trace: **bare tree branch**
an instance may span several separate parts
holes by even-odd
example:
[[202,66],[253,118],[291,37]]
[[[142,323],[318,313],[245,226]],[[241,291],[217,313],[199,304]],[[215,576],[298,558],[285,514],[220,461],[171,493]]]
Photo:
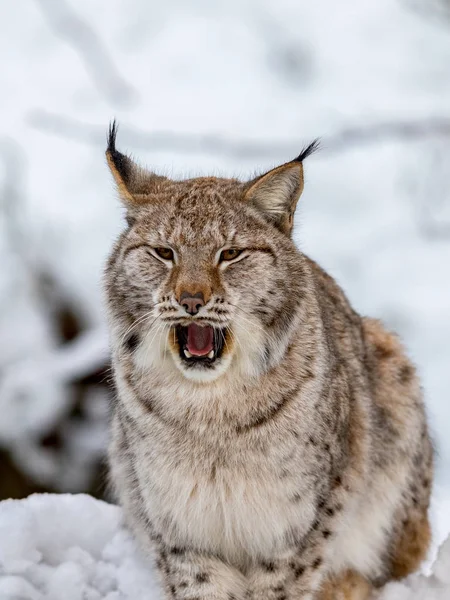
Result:
[[[298,152],[299,142],[303,141],[300,135],[296,140],[277,140],[261,142],[257,140],[231,139],[219,134],[204,135],[179,133],[168,131],[146,132],[127,125],[121,132],[124,145],[148,151],[208,154],[246,159],[276,158],[282,156],[288,157]],[[321,144],[322,154],[330,155],[366,145],[372,145],[386,140],[405,141],[426,138],[450,137],[450,117],[443,116],[413,121],[388,121],[370,125],[349,127],[323,138]],[[35,128],[43,132],[75,141],[92,145],[105,146],[107,125],[91,125],[77,120],[38,109],[28,113],[27,121]]]
[[130,106],[137,96],[136,90],[123,79],[100,39],[93,29],[71,9],[65,0],[36,0],[49,24],[57,35],[73,47],[78,54],[94,84],[114,105],[124,106]]

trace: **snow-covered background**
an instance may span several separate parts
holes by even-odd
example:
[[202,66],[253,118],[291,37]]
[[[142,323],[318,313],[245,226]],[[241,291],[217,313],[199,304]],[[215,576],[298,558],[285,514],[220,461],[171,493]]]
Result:
[[305,190],[297,216],[296,238],[300,247],[320,262],[340,281],[358,311],[382,318],[402,335],[421,374],[439,454],[437,479],[442,489],[450,486],[450,14],[449,0],[229,0],[220,3],[201,0],[33,0],[0,2],[0,479],[29,478],[27,483],[0,485],[4,496],[19,496],[36,489],[75,492],[89,490],[101,494],[100,468],[107,436],[108,353],[101,294],[103,260],[121,226],[122,213],[103,159],[108,121],[115,116],[120,122],[119,145],[156,170],[177,176],[204,173],[246,176],[292,158],[307,141],[321,136],[323,150],[307,161]]

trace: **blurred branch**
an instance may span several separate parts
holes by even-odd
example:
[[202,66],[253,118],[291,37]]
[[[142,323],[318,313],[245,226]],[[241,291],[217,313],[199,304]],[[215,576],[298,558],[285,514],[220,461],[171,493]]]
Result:
[[[137,149],[159,152],[204,153],[247,159],[266,158],[294,155],[298,150],[298,141],[280,140],[260,142],[256,140],[232,139],[216,134],[197,135],[164,131],[147,132],[128,126],[123,131],[123,143]],[[389,121],[366,126],[349,127],[323,138],[321,144],[322,154],[328,155],[354,149],[355,146],[371,145],[386,141],[405,141],[433,137],[450,137],[450,118],[445,116],[413,121]],[[27,121],[35,128],[43,132],[79,142],[104,147],[105,145],[107,125],[93,125],[60,115],[41,110],[34,110],[28,114]]]
[[134,88],[121,77],[113,61],[100,39],[88,23],[81,19],[69,6],[65,0],[36,0],[49,24],[57,34],[73,47],[80,57],[95,86],[114,104],[121,106],[130,106],[137,94]]
[[299,33],[297,24],[293,33],[286,20],[281,18],[283,13],[279,11],[268,10],[270,6],[265,6],[261,3],[259,9],[251,17],[252,24],[259,34],[262,45],[265,49],[266,60],[269,67],[271,76],[293,87],[302,87],[311,81],[313,74],[312,54]]
[[418,228],[422,235],[429,240],[436,241],[450,239],[450,173],[448,167],[448,163],[450,155],[450,140],[438,141],[427,145],[427,153],[421,158],[420,169],[409,168],[403,177],[405,190],[408,196],[416,206],[415,209]]
[[402,0],[406,7],[415,12],[422,17],[436,20],[434,21],[442,23],[447,26],[450,19],[450,0]]
[[450,223],[440,222],[434,218],[429,209],[422,209],[422,213],[417,220],[421,233],[422,231],[423,236],[431,240],[435,240],[450,239]]
[[0,185],[0,211],[4,214],[9,248],[17,254],[23,257],[23,232],[20,222],[24,212],[25,198],[24,183],[26,179],[26,161],[25,154],[21,146],[11,138],[0,138],[0,161],[4,166],[4,172],[3,179]]

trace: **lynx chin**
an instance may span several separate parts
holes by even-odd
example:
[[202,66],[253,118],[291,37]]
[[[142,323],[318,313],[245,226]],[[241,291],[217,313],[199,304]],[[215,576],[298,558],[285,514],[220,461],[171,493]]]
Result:
[[433,455],[418,378],[398,338],[375,319],[358,316],[335,281],[295,246],[291,238],[295,208],[303,189],[303,161],[317,148],[314,142],[296,158],[248,182],[211,177],[175,181],[143,169],[116,149],[116,124],[110,126],[106,158],[127,213],[127,227],[115,245],[106,268],[106,289],[117,400],[114,405],[109,456],[112,482],[130,526],[145,551],[154,556],[168,600],[363,600],[378,586],[416,571],[427,552],[430,536],[428,509],[433,472]]

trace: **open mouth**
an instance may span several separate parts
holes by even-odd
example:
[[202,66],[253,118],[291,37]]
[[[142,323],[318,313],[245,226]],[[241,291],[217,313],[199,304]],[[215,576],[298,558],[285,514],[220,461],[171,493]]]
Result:
[[227,334],[225,329],[221,329],[208,326],[202,326],[192,323],[187,326],[177,325],[175,328],[179,349],[179,353],[181,358],[185,364],[211,366],[215,361],[221,357],[226,341]]

